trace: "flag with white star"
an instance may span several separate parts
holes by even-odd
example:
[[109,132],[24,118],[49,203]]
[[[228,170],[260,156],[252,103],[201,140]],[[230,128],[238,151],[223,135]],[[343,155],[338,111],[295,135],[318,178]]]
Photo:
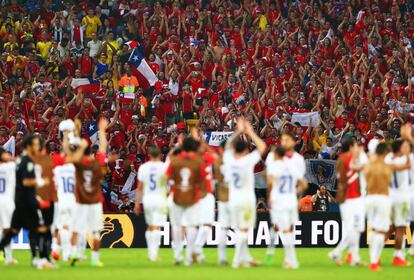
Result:
[[96,121],[91,121],[88,125],[88,135],[90,140],[92,144],[92,145],[97,143],[98,141],[98,137],[99,131],[98,126]]
[[143,89],[145,91],[149,89],[150,87],[154,86],[158,79],[157,77],[151,68],[146,61],[144,57],[140,51],[139,52],[138,48],[134,48],[128,60],[128,61],[131,66],[132,73],[136,76],[140,85]]

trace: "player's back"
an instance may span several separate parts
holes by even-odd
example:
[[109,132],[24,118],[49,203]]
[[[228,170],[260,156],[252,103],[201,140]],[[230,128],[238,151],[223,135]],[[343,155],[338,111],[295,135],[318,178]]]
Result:
[[94,159],[89,159],[87,158],[78,163],[75,164],[76,173],[75,186],[75,193],[76,201],[81,204],[94,204],[100,202],[101,194],[101,183],[103,179],[103,174],[101,165],[98,161]]
[[169,166],[167,170],[167,174],[171,182],[173,195],[173,199],[176,204],[184,206],[189,206],[194,204],[200,199],[201,191],[201,186],[205,179],[204,161],[199,155],[191,153],[184,153],[184,152],[176,156],[172,157]]
[[248,200],[255,200],[254,179],[254,168],[256,164],[260,161],[261,157],[260,153],[256,150],[246,155],[238,158],[233,155],[225,157],[225,179],[229,184],[229,202],[238,202]]
[[390,167],[382,161],[375,157],[370,159],[367,165],[365,166],[363,171],[364,173],[367,185],[367,195],[389,195],[389,185],[392,175],[392,171]]
[[54,180],[57,187],[58,200],[60,205],[73,205],[76,201],[74,193],[75,181],[75,167],[72,163],[59,166],[55,167],[54,172]]
[[[410,171],[408,168],[407,170],[397,171],[393,171],[391,181],[389,186],[390,188],[390,195],[398,197],[407,195],[409,193],[410,185]],[[407,159],[405,155],[401,156],[394,156],[394,154],[393,153],[389,153],[386,157],[385,159],[385,163],[390,164],[398,165],[402,165],[406,163]]]
[[359,181],[359,173],[351,168],[351,163],[353,159],[352,154],[348,152],[346,152],[339,155],[337,162],[337,175],[340,182],[344,185],[345,195],[344,193],[346,199],[352,199],[357,198],[361,196]]
[[298,180],[302,177],[300,173],[297,168],[292,165],[287,163],[285,158],[282,160],[275,160],[270,163],[267,168],[267,174],[272,177],[272,188],[270,196],[276,207],[282,207],[286,206],[297,205],[296,188],[298,184]]
[[13,162],[9,162],[7,163],[1,163],[0,166],[0,201],[1,201],[0,205],[3,205],[7,201],[13,203],[14,203],[16,187],[16,174],[15,170],[17,165]]
[[166,169],[167,167],[165,163],[160,161],[149,161],[141,166],[138,171],[138,180],[143,183],[143,203],[162,202],[166,201],[167,192]]

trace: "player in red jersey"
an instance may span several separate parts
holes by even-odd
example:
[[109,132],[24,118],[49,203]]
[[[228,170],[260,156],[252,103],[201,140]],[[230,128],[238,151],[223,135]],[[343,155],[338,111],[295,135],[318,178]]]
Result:
[[361,196],[358,171],[353,168],[352,164],[354,159],[353,154],[354,150],[359,149],[358,145],[350,138],[346,138],[342,143],[342,149],[343,153],[339,156],[337,163],[337,175],[338,181],[337,200],[340,204],[340,208],[343,230],[342,240],[334,250],[329,253],[329,257],[339,265],[342,263],[342,254],[344,250],[348,249],[349,253],[346,258],[346,262],[351,265],[363,265],[359,253],[359,246],[360,236],[365,228],[365,212],[363,200]]
[[173,246],[175,262],[178,266],[182,261],[182,255],[183,241],[182,230],[185,229],[187,243],[187,247],[185,264],[190,265],[196,261],[197,254],[195,250],[195,240],[197,233],[197,226],[199,223],[199,201],[204,182],[206,176],[204,162],[198,151],[199,147],[199,142],[192,137],[187,137],[183,140],[182,147],[182,151],[176,155],[171,157],[170,163],[167,169],[167,177],[171,187],[171,193],[168,199],[170,220],[172,227],[174,246]]
[[201,188],[201,197],[199,203],[199,208],[203,210],[200,211],[199,220],[199,226],[197,235],[195,243],[195,248],[197,255],[197,261],[201,263],[205,263],[205,259],[203,251],[203,247],[205,244],[207,239],[211,233],[213,222],[214,224],[215,212],[215,199],[214,195],[213,172],[213,165],[217,158],[215,153],[208,146],[203,137],[200,138],[197,131],[193,128],[192,134],[195,139],[200,139],[201,144],[200,147],[199,152],[204,162],[204,168],[206,175],[204,182],[203,188]]
[[71,241],[72,249],[70,263],[73,266],[79,258],[78,246],[78,238],[80,233],[87,232],[91,232],[93,240],[92,245],[92,256],[91,265],[95,267],[102,267],[103,263],[100,260],[99,254],[100,244],[100,232],[103,228],[102,219],[103,210],[101,200],[102,196],[101,185],[104,176],[103,171],[106,160],[106,151],[107,147],[106,130],[108,123],[106,119],[101,119],[99,123],[99,150],[95,157],[90,146],[85,139],[81,139],[78,149],[74,152],[66,157],[66,161],[74,163],[76,172],[75,187],[76,206],[74,212],[77,218],[73,223],[72,227],[73,231]]

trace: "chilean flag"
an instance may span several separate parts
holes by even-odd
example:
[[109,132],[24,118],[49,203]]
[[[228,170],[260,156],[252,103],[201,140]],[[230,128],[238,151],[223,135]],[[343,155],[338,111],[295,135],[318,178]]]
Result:
[[92,95],[90,94],[97,93],[100,89],[100,84],[98,80],[94,80],[90,78],[73,78],[71,84],[71,86],[74,90],[76,94],[81,91],[85,96]]
[[88,134],[90,141],[92,145],[97,144],[98,140],[98,136],[99,132],[97,122],[95,121],[93,121],[88,124]]
[[125,43],[125,45],[126,45],[130,48],[128,49],[133,49],[138,47],[140,46],[139,42],[134,40],[131,40]]
[[134,48],[128,60],[131,66],[131,69],[133,73],[137,78],[140,85],[143,89],[145,91],[147,91],[150,87],[154,86],[158,79],[157,77],[146,61],[144,57],[141,53],[137,48]]

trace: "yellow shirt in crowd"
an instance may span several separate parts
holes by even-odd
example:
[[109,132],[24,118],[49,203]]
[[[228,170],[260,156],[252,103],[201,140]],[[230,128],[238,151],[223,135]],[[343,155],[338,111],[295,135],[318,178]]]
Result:
[[319,136],[315,135],[312,139],[312,145],[314,150],[320,152],[322,152],[322,145],[327,143],[327,138],[328,138],[326,134],[323,134]]
[[48,56],[50,48],[52,44],[52,42],[51,41],[47,41],[45,42],[41,41],[37,43],[37,49],[40,55],[43,59],[46,59]]
[[91,17],[88,15],[82,18],[82,26],[85,26],[86,24],[85,35],[87,38],[91,38],[92,34],[93,33],[97,33],[100,26],[102,26],[102,23],[99,17],[95,16]]
[[112,59],[114,54],[116,54],[119,50],[119,42],[116,40],[110,42],[107,44],[110,44],[115,48],[116,52],[114,53],[112,49],[109,45],[107,45],[107,64],[108,64],[112,63]]

